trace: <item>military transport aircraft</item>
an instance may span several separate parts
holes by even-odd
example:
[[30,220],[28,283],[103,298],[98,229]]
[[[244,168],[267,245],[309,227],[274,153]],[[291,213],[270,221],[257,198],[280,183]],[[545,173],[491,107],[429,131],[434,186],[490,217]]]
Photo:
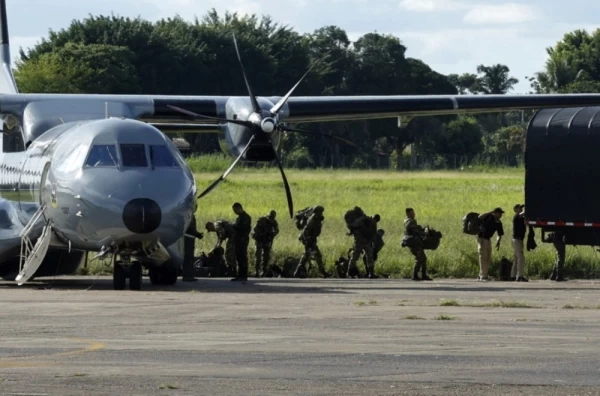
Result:
[[198,197],[205,195],[227,176],[239,161],[276,161],[283,176],[290,214],[293,210],[291,192],[275,150],[282,132],[307,133],[287,126],[285,123],[391,118],[410,116],[589,106],[600,105],[600,95],[403,96],[291,97],[302,78],[284,97],[256,97],[247,79],[236,43],[235,47],[248,92],[249,97],[62,94],[19,94],[11,70],[6,5],[6,0],[0,0],[0,114],[2,118],[2,137],[0,148],[0,275],[24,283],[35,276],[70,274],[75,272],[87,252],[98,252],[98,256],[110,256],[114,265],[114,289],[125,289],[128,277],[130,289],[140,289],[142,284],[142,266],[148,269],[152,284],[175,285],[182,260],[182,243],[197,207],[196,199],[197,189],[193,175],[174,144],[163,132],[177,130],[220,133],[221,148],[235,159],[230,168]]

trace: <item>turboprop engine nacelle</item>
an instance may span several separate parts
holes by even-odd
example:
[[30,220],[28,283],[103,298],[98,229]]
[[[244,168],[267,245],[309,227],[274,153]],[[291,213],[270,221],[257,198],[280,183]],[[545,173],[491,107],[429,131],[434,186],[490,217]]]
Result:
[[[270,162],[274,160],[274,153],[271,146],[277,150],[281,142],[281,133],[276,127],[278,121],[278,117],[273,119],[269,113],[267,113],[261,122],[261,126],[265,134],[256,136],[251,147],[241,159],[248,161]],[[223,152],[236,159],[244,149],[252,135],[252,131],[247,127],[230,123],[226,123],[221,126],[219,136],[219,144]],[[225,118],[234,120],[247,121],[253,116],[252,110],[252,106],[250,98],[232,98],[227,101],[225,108]],[[268,109],[272,108],[274,104],[269,100],[262,98],[257,98],[261,108]]]

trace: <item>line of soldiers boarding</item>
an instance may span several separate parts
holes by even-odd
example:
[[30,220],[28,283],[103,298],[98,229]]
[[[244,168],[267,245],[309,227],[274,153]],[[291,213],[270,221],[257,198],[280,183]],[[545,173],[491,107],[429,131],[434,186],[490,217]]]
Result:
[[[248,277],[248,248],[251,237],[255,242],[255,275],[259,277],[280,275],[284,272],[276,266],[269,265],[274,238],[280,233],[275,210],[258,219],[253,230],[251,217],[247,214],[240,203],[236,203],[231,207],[238,217],[234,223],[223,220],[205,223],[206,232],[216,232],[217,244],[208,255],[202,254],[196,264],[187,258],[184,263],[183,281],[194,281],[194,265],[214,269],[220,267],[215,263],[225,261],[224,270],[219,273],[206,273],[207,276],[233,276],[232,281],[246,281]],[[357,264],[362,257],[368,279],[376,279],[375,264],[379,253],[385,244],[383,240],[384,230],[378,228],[380,215],[369,216],[359,207],[355,207],[344,215],[349,237],[353,236],[353,246],[348,252],[348,257],[342,257],[334,263],[339,278],[356,278],[360,276]],[[299,261],[291,261],[293,267],[293,277],[307,277],[307,266],[311,260],[315,261],[322,276],[326,278],[332,276],[325,269],[322,255],[318,246],[318,239],[321,233],[324,219],[324,208],[320,205],[299,210],[293,219],[300,233],[299,240],[304,245],[304,252]],[[477,236],[480,271],[478,281],[489,281],[488,273],[492,259],[492,237],[497,234],[496,248],[499,249],[504,232],[501,220],[504,212],[500,207],[490,212],[480,214],[472,212],[463,217],[463,233]],[[416,281],[432,281],[427,272],[427,257],[424,250],[436,250],[443,235],[429,226],[423,227],[417,223],[415,210],[408,207],[405,211],[403,246],[409,249],[415,260],[412,279]],[[524,255],[526,227],[524,205],[516,204],[514,208],[512,245],[514,256],[510,279],[520,282],[528,282],[524,275]],[[565,258],[564,236],[560,232],[550,233],[546,241],[553,243],[557,251],[556,260],[551,280],[565,281],[562,271]],[[187,233],[191,240],[202,239],[204,234],[197,232],[195,218]],[[536,248],[533,230],[531,226],[526,249],[531,250]],[[187,242],[186,257],[193,257],[194,242]]]

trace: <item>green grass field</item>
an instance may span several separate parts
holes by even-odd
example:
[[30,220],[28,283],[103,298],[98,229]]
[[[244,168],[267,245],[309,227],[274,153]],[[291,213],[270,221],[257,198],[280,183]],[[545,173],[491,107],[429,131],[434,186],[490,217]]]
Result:
[[[490,274],[495,274],[501,257],[512,259],[510,240],[512,230],[511,213],[513,204],[524,202],[523,169],[484,172],[407,172],[323,170],[311,171],[290,170],[286,173],[291,186],[296,210],[309,206],[320,205],[325,206],[325,224],[319,244],[329,270],[333,269],[334,261],[351,247],[352,239],[347,236],[343,216],[345,212],[355,206],[361,206],[370,216],[378,212],[382,218],[380,225],[386,232],[384,247],[377,262],[376,271],[396,277],[408,277],[412,275],[413,260],[408,249],[400,247],[403,232],[404,208],[414,206],[420,225],[430,225],[444,234],[439,250],[428,252],[430,274],[435,277],[475,277],[478,273],[476,237],[463,234],[461,218],[469,211],[484,212],[501,205],[507,212],[503,220],[506,234],[500,251],[494,251],[494,265]],[[280,265],[287,256],[301,256],[302,247],[298,239],[298,231],[289,216],[283,186],[278,171],[274,169],[241,169],[236,170],[215,190],[199,201],[198,222],[203,228],[206,221],[222,219],[235,220],[231,205],[237,201],[241,202],[254,221],[272,209],[277,211],[281,232],[274,242],[273,261]],[[567,275],[580,278],[595,278],[599,274],[598,253],[590,247],[569,247],[567,251]],[[551,271],[555,253],[551,245],[541,243],[539,230],[536,236],[539,248],[526,254],[526,274],[532,278],[547,277]],[[212,173],[197,173],[198,189],[202,190],[220,174]],[[216,241],[212,234],[196,244],[196,253],[209,251]],[[250,257],[251,274],[254,267],[254,250],[251,244]]]

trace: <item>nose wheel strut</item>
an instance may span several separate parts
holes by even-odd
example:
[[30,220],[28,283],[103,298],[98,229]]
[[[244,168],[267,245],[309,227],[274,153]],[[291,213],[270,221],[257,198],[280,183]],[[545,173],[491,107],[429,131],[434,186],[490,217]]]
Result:
[[130,290],[141,290],[142,284],[142,266],[140,262],[132,262],[129,256],[121,256],[120,259],[114,262],[113,279],[113,285],[115,290],[123,290],[126,288],[127,280],[129,278],[129,286]]

